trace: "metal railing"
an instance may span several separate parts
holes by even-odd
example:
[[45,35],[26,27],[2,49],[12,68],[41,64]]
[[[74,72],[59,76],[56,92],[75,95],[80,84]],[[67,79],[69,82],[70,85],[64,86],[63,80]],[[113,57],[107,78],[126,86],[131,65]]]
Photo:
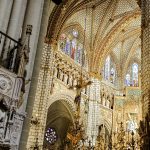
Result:
[[27,40],[26,39],[23,43],[21,39],[21,38],[17,40],[11,37],[5,33],[1,31],[0,32],[0,66],[2,66],[7,69],[17,74],[18,72],[19,67],[21,59],[22,51],[23,53],[24,49],[28,49],[29,47],[29,41],[32,29],[32,26],[30,25],[27,26],[26,34]]

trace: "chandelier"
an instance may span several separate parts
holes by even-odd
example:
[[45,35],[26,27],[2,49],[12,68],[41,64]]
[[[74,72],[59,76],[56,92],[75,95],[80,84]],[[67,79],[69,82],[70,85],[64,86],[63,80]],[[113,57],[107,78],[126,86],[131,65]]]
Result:
[[85,137],[85,128],[83,122],[83,121],[80,115],[81,115],[80,108],[81,110],[81,98],[82,90],[87,87],[87,86],[92,84],[92,82],[90,81],[85,82],[83,78],[83,68],[85,64],[85,55],[84,51],[85,47],[85,37],[86,27],[87,13],[87,9],[86,7],[85,19],[84,17],[85,21],[84,36],[83,45],[82,60],[81,64],[81,68],[79,80],[78,79],[77,85],[71,87],[68,89],[75,89],[76,91],[76,93],[74,101],[76,110],[75,109],[74,118],[74,124],[71,129],[70,132],[67,133],[67,138],[71,141],[72,147],[73,149],[77,149],[82,147],[82,150],[86,149],[85,148],[85,142],[87,139],[87,137]]

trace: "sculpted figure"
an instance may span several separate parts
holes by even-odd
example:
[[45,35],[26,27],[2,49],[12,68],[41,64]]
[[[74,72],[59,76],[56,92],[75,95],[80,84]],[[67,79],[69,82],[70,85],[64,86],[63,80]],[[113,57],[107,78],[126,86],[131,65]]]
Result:
[[5,110],[4,112],[1,108],[0,110],[0,140],[2,140],[4,135],[4,129],[5,115],[6,115]]

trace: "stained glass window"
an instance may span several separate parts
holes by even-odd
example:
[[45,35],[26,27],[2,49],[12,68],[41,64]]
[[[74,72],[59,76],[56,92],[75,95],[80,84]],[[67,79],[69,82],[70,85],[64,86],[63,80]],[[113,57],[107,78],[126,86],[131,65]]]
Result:
[[[59,46],[61,51],[62,51],[69,56],[76,62],[80,64],[82,63],[82,59],[83,47],[83,41],[80,36],[80,32],[79,34],[78,30],[74,29],[72,29],[70,30],[65,33],[61,34],[60,39]],[[84,65],[83,63],[82,65]]]
[[113,68],[111,68],[110,75],[110,82],[113,83],[114,83],[115,79],[115,69]]
[[137,88],[138,84],[138,72],[139,68],[138,70],[138,64],[134,63],[128,68],[128,73],[126,74],[125,81],[125,85],[128,86],[136,86]]
[[105,63],[102,70],[102,74],[104,79],[109,81],[114,84],[115,82],[115,78],[116,74],[115,65],[111,59],[111,58],[109,55],[106,59]]
[[109,80],[110,74],[110,57],[109,55],[106,59],[105,63],[104,72],[104,76],[105,80]]
[[128,74],[126,75],[125,84],[126,86],[130,86],[130,74]]
[[138,86],[138,64],[134,63],[132,66],[132,85],[134,86]]
[[53,128],[48,128],[45,134],[45,137],[46,141],[50,143],[50,144],[54,144],[57,140],[57,134],[55,129]]

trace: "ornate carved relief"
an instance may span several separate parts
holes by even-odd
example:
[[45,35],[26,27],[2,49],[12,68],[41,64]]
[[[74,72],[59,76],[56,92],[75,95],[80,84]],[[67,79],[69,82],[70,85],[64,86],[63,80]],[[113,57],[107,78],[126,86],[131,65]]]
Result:
[[10,76],[9,78],[8,76],[4,74],[0,74],[0,92],[1,92],[5,94],[9,94],[9,93],[12,88],[12,83],[13,85],[11,78],[10,80]]
[[[19,144],[19,140],[21,133],[21,129],[22,125],[23,121],[23,116],[18,114],[17,115],[16,108],[17,110],[17,105],[21,91],[22,83],[22,78],[17,78],[17,76],[15,74],[11,73],[6,70],[2,68],[0,68],[0,144],[4,146],[4,145],[8,145],[9,148],[11,144],[12,145],[15,145],[15,147],[10,149],[17,149],[17,145]],[[20,120],[15,118],[20,118],[18,117],[22,118]],[[18,129],[19,127],[20,129]]]
[[113,109],[114,101],[115,92],[116,90],[107,85],[106,85],[103,83],[101,83],[101,87],[100,94],[101,95],[100,104],[108,108]]
[[[53,71],[53,77],[58,79],[65,83],[65,84],[69,86],[73,86],[73,84],[75,85],[80,80],[81,72],[81,66],[77,64],[73,63],[75,62],[69,58],[64,54],[60,52],[55,52],[55,58],[54,62],[55,60]],[[83,68],[82,73],[83,81],[87,82],[88,80],[89,82],[89,76],[88,72],[84,69]]]
[[1,100],[0,103],[0,140],[1,142],[4,138],[4,134],[6,122],[7,116],[6,112],[8,108],[7,107],[7,106],[3,100]]
[[13,125],[10,131],[11,131],[10,140],[11,138],[11,144],[14,145],[18,145],[19,140],[20,138],[22,127],[24,117],[25,116],[17,113],[14,115]]

